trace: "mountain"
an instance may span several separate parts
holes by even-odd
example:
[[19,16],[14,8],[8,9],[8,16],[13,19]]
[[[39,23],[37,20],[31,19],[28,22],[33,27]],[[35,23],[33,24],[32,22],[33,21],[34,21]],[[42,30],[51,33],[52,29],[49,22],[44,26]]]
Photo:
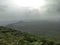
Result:
[[51,38],[55,38],[56,40],[60,40],[60,22],[59,21],[57,22],[44,20],[42,21],[19,21],[19,22],[7,25],[7,27],[8,27],[19,30],[19,31],[28,32],[39,35],[47,36]]
[[9,24],[17,22],[17,20],[0,20],[0,26],[5,26]]
[[0,26],[0,45],[60,45],[60,43],[56,42],[55,40],[51,40],[51,39],[39,36],[37,36],[32,34],[19,31],[18,31],[14,29],[8,28],[6,27]]

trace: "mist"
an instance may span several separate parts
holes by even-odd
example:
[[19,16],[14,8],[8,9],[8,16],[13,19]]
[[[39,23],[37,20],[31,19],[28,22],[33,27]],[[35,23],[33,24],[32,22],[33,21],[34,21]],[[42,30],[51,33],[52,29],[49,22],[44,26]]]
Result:
[[[42,20],[55,21],[60,21],[60,0],[46,0],[46,5],[41,7],[38,9],[36,9],[28,7],[18,7],[12,4],[13,3],[9,1],[11,0],[0,0],[0,24],[1,24],[6,24],[6,21],[8,23],[17,21],[24,20]],[[15,21],[13,21],[13,20],[14,20]],[[9,22],[9,21],[10,21],[11,22]],[[3,22],[4,23],[2,23],[2,22]]]

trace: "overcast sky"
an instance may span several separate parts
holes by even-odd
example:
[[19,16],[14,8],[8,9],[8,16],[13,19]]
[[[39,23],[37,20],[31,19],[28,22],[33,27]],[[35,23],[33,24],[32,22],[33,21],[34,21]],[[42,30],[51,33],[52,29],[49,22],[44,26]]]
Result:
[[[0,0],[0,21],[11,20],[18,20],[31,19],[41,19],[39,18],[44,19],[52,19],[59,20],[60,18],[60,0],[21,0],[23,1],[19,0]],[[31,2],[32,2],[32,3],[31,4]]]

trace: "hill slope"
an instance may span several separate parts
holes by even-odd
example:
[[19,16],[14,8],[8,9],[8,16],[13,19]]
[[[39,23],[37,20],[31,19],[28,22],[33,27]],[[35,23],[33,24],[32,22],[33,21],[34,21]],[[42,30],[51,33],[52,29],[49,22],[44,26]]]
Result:
[[1,26],[0,27],[0,45],[56,45],[54,44],[58,45],[56,42],[56,41],[46,39],[46,38],[41,37],[37,36],[27,33],[21,32],[22,31],[17,31],[13,29]]
[[26,32],[31,32],[32,33],[41,35],[50,37],[60,40],[60,22],[56,22],[52,21],[54,22],[48,21],[29,21],[31,22],[23,21],[19,21],[19,22],[11,24],[10,24],[6,27],[10,27],[14,29],[15,29]]

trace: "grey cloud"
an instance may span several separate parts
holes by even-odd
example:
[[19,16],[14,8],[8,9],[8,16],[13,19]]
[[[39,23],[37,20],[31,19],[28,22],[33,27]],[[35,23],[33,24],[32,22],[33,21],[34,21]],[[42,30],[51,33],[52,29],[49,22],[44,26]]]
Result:
[[[41,11],[38,10],[35,10],[33,9],[33,10],[31,10],[27,8],[18,9],[16,7],[14,7],[5,2],[9,0],[0,0],[0,20],[22,20],[22,19],[41,19],[42,18],[42,19],[48,19],[50,17],[50,18],[53,18],[55,16],[55,19],[57,14],[57,19],[59,17],[60,14],[60,0],[48,0],[47,2],[48,2],[47,6],[45,6],[42,10],[43,10],[41,15]],[[46,7],[47,10],[45,11],[44,15],[43,12]],[[52,17],[53,14],[53,17]],[[5,3],[6,3],[6,4]],[[47,16],[46,15],[47,15]],[[51,17],[50,16],[51,16]]]

